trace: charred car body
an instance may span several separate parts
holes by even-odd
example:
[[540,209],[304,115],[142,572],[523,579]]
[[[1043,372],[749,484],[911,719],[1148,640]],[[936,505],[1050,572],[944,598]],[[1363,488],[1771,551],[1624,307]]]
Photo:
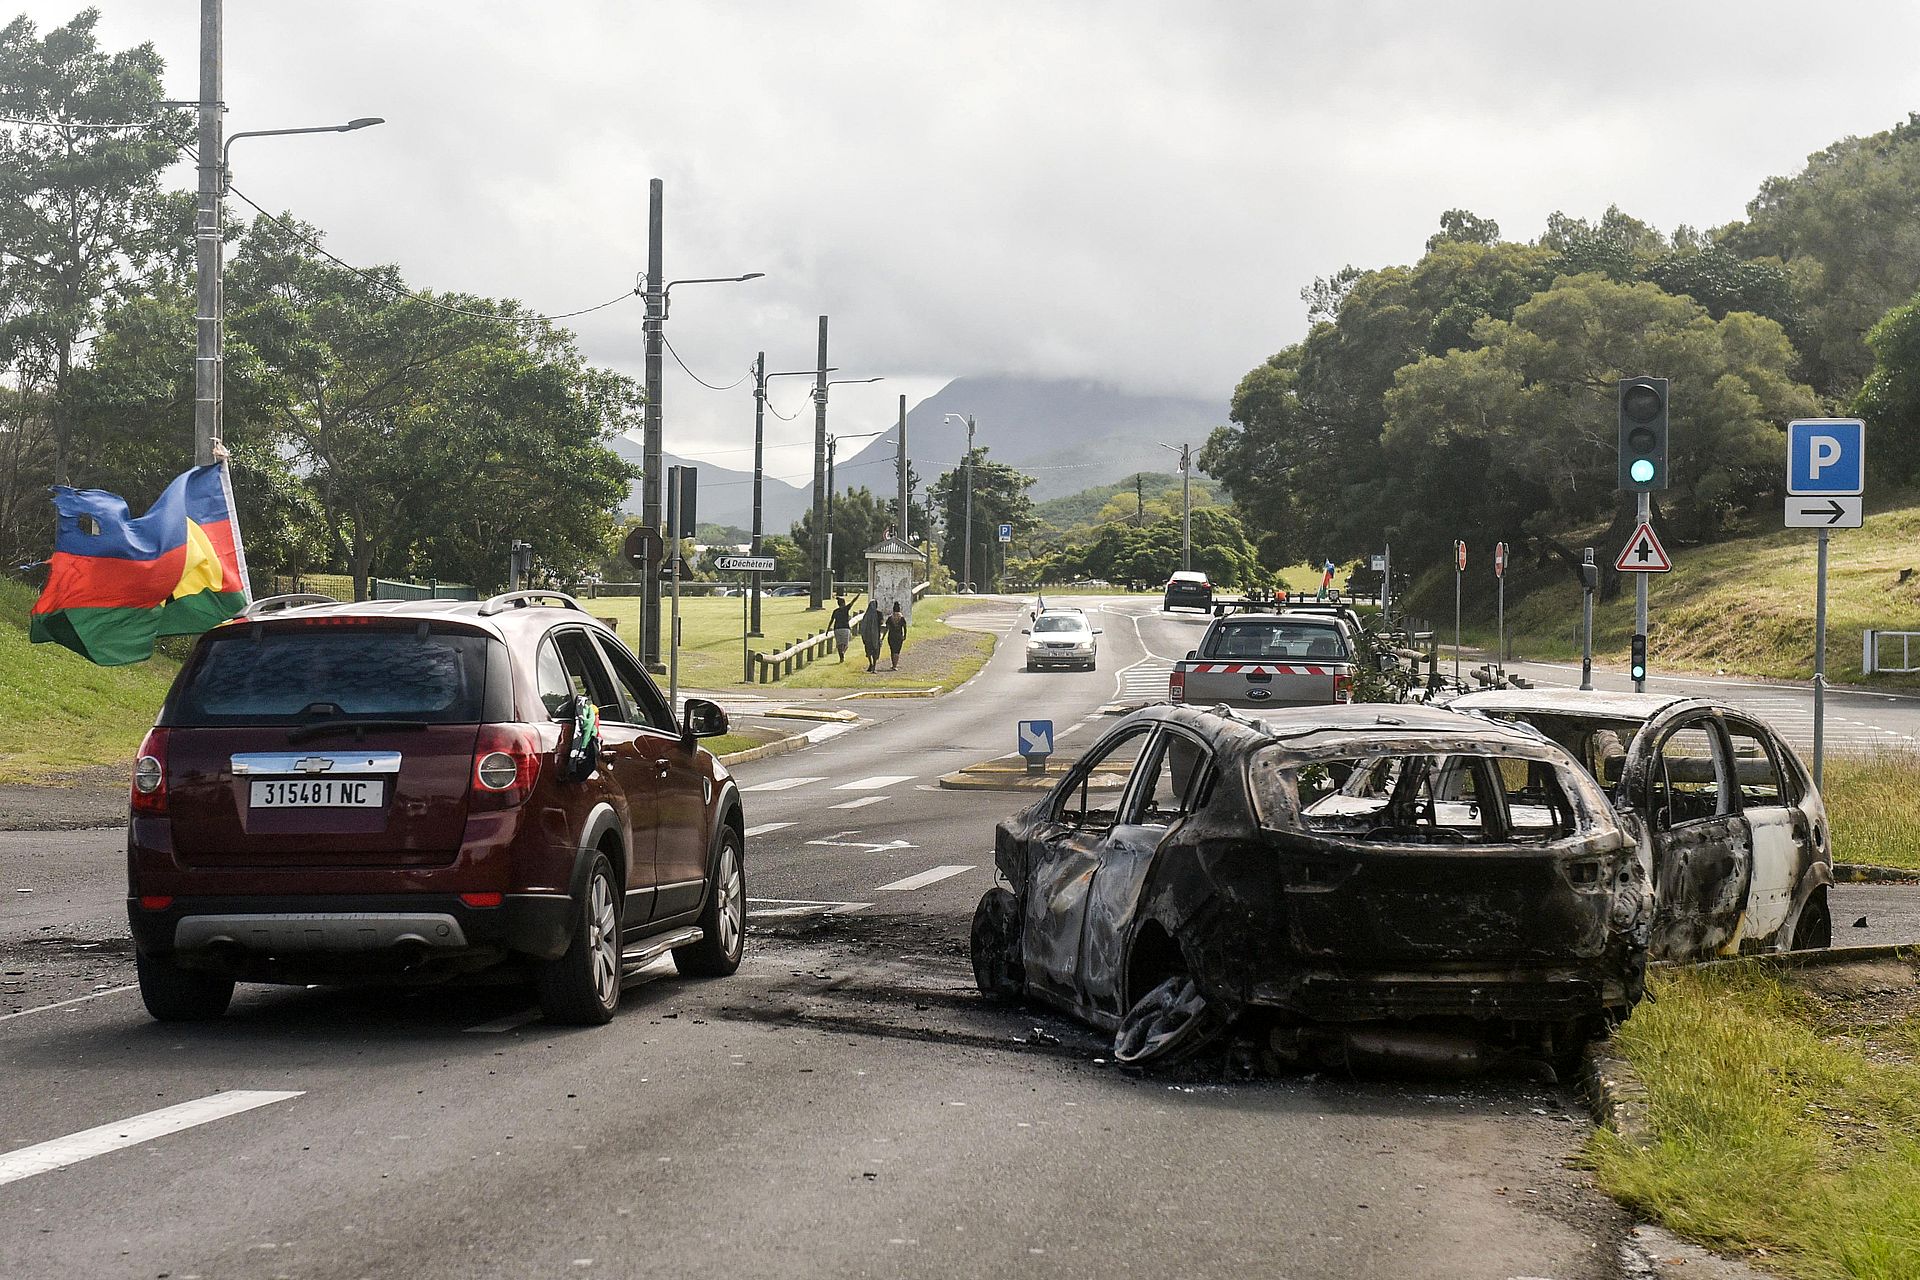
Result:
[[1564,750],[1528,728],[1426,707],[1350,706],[1281,711],[1259,721],[1224,710],[1155,706],[1130,715],[1087,752],[1048,797],[998,826],[995,861],[1008,886],[991,889],[976,909],[972,945],[977,982],[989,994],[1038,997],[1114,1033],[1120,1061],[1176,1060],[1232,1021],[1256,1014],[1275,1053],[1294,1060],[1351,1061],[1370,1055],[1440,1057],[1468,1067],[1478,1044],[1496,1043],[1559,1056],[1629,1010],[1642,993],[1651,908],[1634,846],[1596,782]]
[[1604,788],[1632,839],[1656,903],[1650,953],[1654,959],[1683,961],[1748,952],[1829,946],[1832,933],[1827,891],[1832,882],[1830,832],[1822,798],[1793,748],[1761,720],[1732,706],[1698,699],[1622,693],[1506,690],[1474,694],[1452,701],[1451,707],[1530,726],[1573,753]]

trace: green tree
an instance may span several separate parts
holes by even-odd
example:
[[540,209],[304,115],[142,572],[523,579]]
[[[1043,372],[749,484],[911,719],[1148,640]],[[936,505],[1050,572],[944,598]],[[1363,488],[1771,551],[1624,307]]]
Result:
[[1869,332],[1867,342],[1874,356],[1874,366],[1853,403],[1853,411],[1866,420],[1873,449],[1873,464],[1877,476],[1883,475],[1897,483],[1910,484],[1920,479],[1920,293],[1909,302],[1889,311]]
[[965,465],[940,475],[931,490],[944,534],[941,557],[959,582],[962,573],[966,519],[966,470],[972,471],[973,585],[976,589],[991,581],[1000,563],[1001,549],[997,539],[997,525],[1011,523],[1016,543],[1024,540],[1032,533],[1035,523],[1027,491],[1035,480],[1007,464],[988,460],[986,446],[975,448]]
[[[54,482],[67,483],[71,465],[71,386],[76,347],[86,341],[104,299],[113,291],[136,292],[139,274],[182,240],[182,202],[163,193],[158,177],[177,155],[167,130],[183,135],[187,117],[157,111],[164,63],[149,43],[111,55],[97,47],[98,10],[90,8],[42,36],[24,15],[0,28],[0,117],[59,123],[0,127],[0,284],[11,296],[0,345],[17,367],[42,371],[52,380],[48,406]],[[128,128],[83,127],[124,123]]]
[[[865,551],[879,541],[891,523],[890,504],[883,505],[867,487],[856,487],[835,495],[832,518],[832,575],[837,580],[864,581],[867,575]],[[793,540],[806,556],[810,574],[814,530],[813,513],[808,509],[792,527]]]

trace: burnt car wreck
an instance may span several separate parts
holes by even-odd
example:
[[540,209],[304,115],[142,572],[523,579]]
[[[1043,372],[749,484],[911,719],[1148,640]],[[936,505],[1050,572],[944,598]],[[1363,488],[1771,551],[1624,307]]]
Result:
[[1087,752],[1048,797],[999,825],[994,858],[1007,886],[990,890],[977,908],[971,943],[977,983],[989,995],[1039,998],[1115,1034],[1115,1059],[1136,1064],[1177,1062],[1235,1026],[1282,1063],[1333,1065],[1409,1059],[1442,1070],[1469,1072],[1506,1056],[1559,1061],[1629,1012],[1642,995],[1653,908],[1637,847],[1602,790],[1574,757],[1531,728],[1427,707],[1365,705],[1280,711],[1258,721],[1229,711],[1160,706],[1133,713]]

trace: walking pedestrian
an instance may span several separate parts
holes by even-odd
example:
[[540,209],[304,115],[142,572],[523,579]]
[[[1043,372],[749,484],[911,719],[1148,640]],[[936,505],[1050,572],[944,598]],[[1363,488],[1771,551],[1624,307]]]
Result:
[[891,669],[897,670],[900,651],[903,645],[908,621],[902,612],[900,603],[896,601],[885,621],[885,635],[891,658]]
[[844,595],[836,595],[836,604],[830,619],[830,627],[834,634],[834,638],[840,662],[844,665],[846,653],[851,641],[851,606]]
[[863,614],[859,626],[860,636],[868,661],[867,671],[874,672],[881,650],[884,627],[884,621],[877,602],[870,600],[867,609]]

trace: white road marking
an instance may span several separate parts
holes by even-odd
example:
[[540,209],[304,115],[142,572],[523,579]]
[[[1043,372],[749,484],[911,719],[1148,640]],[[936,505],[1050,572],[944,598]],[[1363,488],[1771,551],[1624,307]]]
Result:
[[839,810],[852,810],[875,804],[886,802],[890,797],[882,795],[868,795],[849,801],[829,806],[830,809]]
[[68,1007],[102,997],[123,993],[137,989],[136,983],[94,992],[83,996],[42,1006],[17,1011],[0,1016],[0,1022],[36,1013]]
[[796,825],[794,822],[770,822],[747,828],[744,833],[749,838],[767,834]]
[[301,1096],[305,1091],[232,1090],[153,1111],[16,1150],[0,1155],[0,1185],[27,1178],[239,1113]]
[[834,789],[841,790],[875,790],[913,779],[913,775],[877,775],[840,784]]
[[465,1033],[492,1034],[505,1033],[539,1020],[543,1014],[537,1009],[525,1009],[489,1022],[466,1028]]
[[846,914],[866,908],[873,904],[865,902],[825,901],[748,898],[749,916],[757,919],[800,916],[814,914]]
[[807,844],[812,846],[857,848],[868,852],[881,852],[915,848],[919,846],[898,839],[882,843],[876,843],[847,840],[846,837],[860,834],[857,830],[839,832],[829,838],[809,840]]
[[919,889],[973,869],[973,865],[942,865],[914,875],[877,887],[875,892],[899,891],[909,891]]
[[845,723],[835,723],[822,725],[803,734],[809,743],[816,744],[840,735],[853,729],[857,725]]
[[793,777],[773,780],[741,788],[745,792],[759,792],[782,791],[826,780],[823,776]]

